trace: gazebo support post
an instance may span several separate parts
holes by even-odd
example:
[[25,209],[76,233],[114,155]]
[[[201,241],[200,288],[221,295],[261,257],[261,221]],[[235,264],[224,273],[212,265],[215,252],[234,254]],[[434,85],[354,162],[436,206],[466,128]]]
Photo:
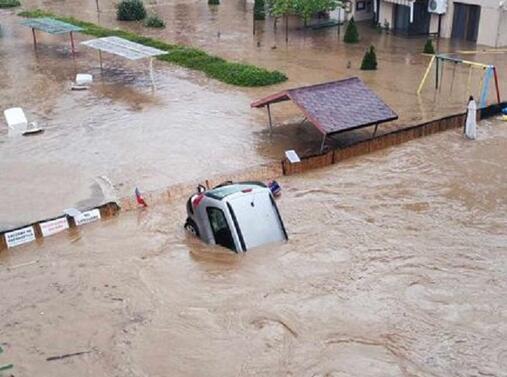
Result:
[[272,119],[270,107],[270,104],[267,104],[267,108],[269,123],[270,131],[270,135],[272,135],[273,131]]
[[153,89],[155,90],[155,85],[153,69],[153,58],[150,58],[149,63],[150,78],[151,80]]
[[36,32],[34,28],[32,28],[32,32],[33,38],[34,46],[35,50],[37,47],[37,43]]
[[323,136],[320,149],[320,153],[323,153],[324,148],[326,139],[326,134],[323,134]]
[[102,74],[103,69],[102,56],[101,50],[98,50],[99,60],[100,68]]
[[378,124],[379,123],[375,124],[374,132],[373,133],[372,137],[375,137],[378,129]]
[[71,47],[72,53],[74,56],[75,52],[75,46],[74,42],[73,33],[74,32],[70,31],[70,35]]
[[299,127],[303,125],[306,120],[307,122],[307,117],[303,117],[305,118],[300,122]]

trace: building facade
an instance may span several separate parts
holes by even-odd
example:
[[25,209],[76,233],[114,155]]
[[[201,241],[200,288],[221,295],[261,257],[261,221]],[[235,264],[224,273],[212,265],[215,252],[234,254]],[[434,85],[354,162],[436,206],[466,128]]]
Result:
[[[507,0],[461,0],[457,1],[451,0],[375,0],[375,18],[381,25],[386,26],[398,33],[409,35],[421,35],[436,34],[440,31],[440,35],[445,38],[452,38],[458,40],[465,40],[493,47],[507,46]],[[433,8],[431,12],[429,5]],[[442,14],[433,13],[436,11]]]

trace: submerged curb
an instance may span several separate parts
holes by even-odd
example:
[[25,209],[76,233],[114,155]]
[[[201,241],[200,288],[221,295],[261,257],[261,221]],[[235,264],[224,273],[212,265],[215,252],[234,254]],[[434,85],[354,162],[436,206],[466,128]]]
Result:
[[[422,137],[449,130],[463,127],[465,122],[465,113],[459,113],[416,125],[389,132],[364,141],[360,141],[344,148],[317,155],[302,157],[300,163],[292,164],[286,159],[248,168],[244,170],[222,175],[218,175],[200,182],[184,183],[170,186],[163,189],[143,193],[143,197],[150,206],[164,204],[187,198],[194,191],[197,184],[202,184],[209,188],[217,185],[225,181],[247,181],[252,180],[265,181],[287,175],[299,174],[304,172],[329,166],[350,158],[370,153]],[[117,216],[121,210],[128,211],[139,208],[134,195],[119,199],[118,202],[110,202],[86,211],[90,215],[77,221],[70,216],[55,217],[29,224],[6,231],[0,233],[0,251],[7,248],[9,244],[15,246],[39,240],[69,228],[75,228],[94,221]],[[483,108],[479,112],[480,119],[485,119],[501,113],[501,109],[507,106],[507,102]]]

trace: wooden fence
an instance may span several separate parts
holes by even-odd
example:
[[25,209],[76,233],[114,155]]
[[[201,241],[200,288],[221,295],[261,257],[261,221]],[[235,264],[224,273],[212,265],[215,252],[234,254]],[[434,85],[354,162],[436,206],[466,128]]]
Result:
[[291,163],[286,159],[282,160],[283,171],[284,175],[291,175],[303,173],[307,171],[328,166],[350,158],[370,153],[422,137],[448,130],[463,127],[465,120],[465,114],[456,114],[421,124],[397,130],[366,140],[354,143],[344,148],[328,152],[324,154],[307,156],[301,158],[301,162],[297,163]]

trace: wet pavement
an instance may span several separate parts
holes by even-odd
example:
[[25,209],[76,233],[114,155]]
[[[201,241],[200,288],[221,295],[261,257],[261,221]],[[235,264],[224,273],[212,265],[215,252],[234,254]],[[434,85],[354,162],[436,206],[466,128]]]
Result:
[[[29,138],[9,138],[3,122],[0,132],[0,179],[3,183],[4,200],[0,212],[0,230],[60,214],[62,209],[73,206],[84,208],[132,193],[135,185],[145,192],[181,182],[197,181],[214,174],[221,174],[281,158],[285,149],[294,149],[303,154],[315,152],[320,146],[320,134],[309,124],[299,125],[302,115],[294,105],[288,103],[275,106],[273,112],[275,122],[285,124],[276,128],[272,138],[266,131],[266,113],[249,108],[250,101],[280,89],[358,75],[400,115],[400,121],[380,129],[385,131],[462,110],[467,96],[466,83],[469,70],[447,66],[441,91],[433,90],[430,83],[420,98],[414,94],[429,58],[420,54],[424,40],[403,38],[379,33],[365,25],[361,27],[362,42],[348,47],[340,41],[337,28],[314,31],[303,29],[292,19],[288,45],[281,27],[275,31],[270,20],[258,23],[256,36],[252,35],[251,4],[244,1],[225,2],[218,7],[210,7],[203,1],[158,1],[149,3],[149,12],[156,11],[167,21],[167,28],[162,30],[145,29],[141,24],[118,23],[114,18],[114,5],[108,1],[99,1],[101,12],[97,13],[94,1],[83,5],[81,1],[27,1],[23,2],[25,8],[41,8],[114,27],[119,26],[171,42],[190,44],[229,59],[248,62],[268,68],[285,71],[290,81],[276,86],[260,88],[236,88],[206,78],[202,74],[160,62],[155,63],[156,91],[150,86],[147,62],[133,63],[105,54],[101,72],[97,53],[82,46],[74,60],[69,53],[69,42],[65,36],[53,37],[38,33],[39,47],[34,53],[30,30],[17,24],[19,20],[12,11],[1,11],[0,61],[3,68],[0,74],[0,109],[21,105],[31,120],[36,120],[46,128],[45,134]],[[370,43],[376,45],[380,67],[378,72],[363,72],[358,70],[363,53]],[[94,87],[88,92],[70,92],[70,82],[77,72],[94,73]],[[506,59],[502,54],[480,54],[469,58],[498,64],[500,72],[505,71]],[[369,130],[336,137],[330,145],[340,146],[358,138],[370,136]],[[442,51],[476,48],[472,45],[458,45],[442,40]],[[474,73],[471,88],[474,93],[479,91],[480,73]],[[91,38],[83,35],[78,40]]]
[[[183,232],[184,203],[132,212],[0,254],[0,285],[4,286],[0,308],[0,341],[6,350],[2,360],[15,363],[15,376],[220,376],[414,376],[427,377],[468,376],[507,376],[507,307],[506,292],[507,198],[507,122],[482,122],[476,142],[465,140],[459,130],[442,133],[350,160],[319,171],[281,179],[283,194],[278,203],[289,233],[289,243],[253,250],[242,256],[202,244]],[[53,361],[46,358],[77,352],[88,353]]]

